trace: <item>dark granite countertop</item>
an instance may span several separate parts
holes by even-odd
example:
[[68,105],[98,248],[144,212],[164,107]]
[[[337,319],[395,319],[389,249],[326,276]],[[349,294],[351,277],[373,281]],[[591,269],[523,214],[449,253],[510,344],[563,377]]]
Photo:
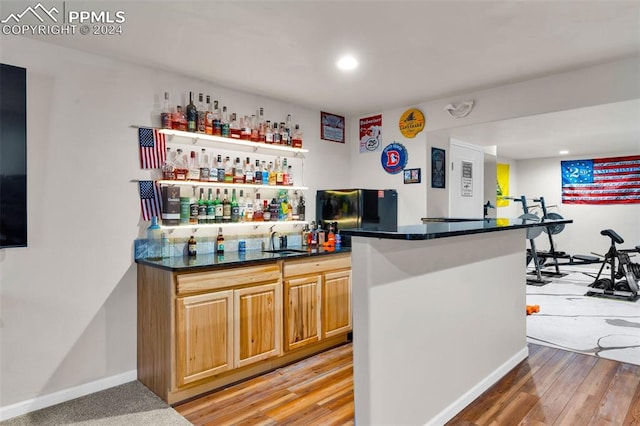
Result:
[[284,253],[270,253],[257,250],[248,250],[245,252],[227,252],[223,255],[219,255],[214,253],[208,254],[199,254],[195,257],[181,256],[176,256],[157,260],[143,259],[137,259],[136,263],[173,271],[181,272],[200,269],[210,268],[221,268],[233,266],[245,266],[282,260],[298,259],[340,253],[347,253],[351,252],[351,247],[341,247],[333,249],[328,249],[320,247],[289,247],[290,250],[299,250],[294,252]]
[[525,219],[515,218],[499,218],[497,219],[471,220],[457,221],[452,222],[444,221],[437,221],[420,224],[399,226],[394,229],[374,228],[358,229],[360,228],[340,229],[342,235],[388,239],[422,240],[474,234],[553,225],[556,224],[566,224],[574,222],[568,219],[558,220],[548,220],[541,222],[537,222]]

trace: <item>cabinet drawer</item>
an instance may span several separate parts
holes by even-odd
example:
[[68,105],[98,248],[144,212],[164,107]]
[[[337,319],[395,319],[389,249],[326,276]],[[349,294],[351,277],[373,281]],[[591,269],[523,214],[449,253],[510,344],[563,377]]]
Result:
[[300,275],[321,273],[327,271],[340,269],[351,268],[351,258],[349,253],[344,254],[320,256],[311,260],[307,259],[296,261],[285,261],[283,268],[283,273],[285,278]]
[[261,283],[267,281],[278,281],[280,277],[280,269],[277,263],[265,265],[227,269],[217,271],[213,271],[184,274],[178,274],[176,278],[177,286],[177,294],[182,295],[214,290],[223,288]]

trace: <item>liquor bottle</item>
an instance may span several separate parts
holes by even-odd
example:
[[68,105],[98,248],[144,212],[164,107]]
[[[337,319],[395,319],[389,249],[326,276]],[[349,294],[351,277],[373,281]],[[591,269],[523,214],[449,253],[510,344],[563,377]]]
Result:
[[243,140],[250,140],[252,132],[251,125],[250,117],[245,115],[243,119],[241,119],[240,124],[241,133],[240,134],[240,138]]
[[224,137],[230,137],[230,127],[229,118],[227,112],[227,107],[223,106],[222,114],[221,119],[221,136]]
[[254,183],[258,185],[264,184],[263,183],[263,179],[262,170],[260,166],[260,162],[257,158],[255,162],[254,173]]
[[280,205],[276,199],[277,198],[273,198],[269,206],[269,208],[271,215],[271,221],[278,221],[280,216]]
[[218,176],[217,181],[221,183],[225,181],[225,166],[222,160],[222,159],[221,155],[217,155],[217,172]]
[[233,165],[229,157],[225,157],[224,166],[224,182],[227,183],[233,183],[233,179],[234,175]]
[[273,129],[272,129],[270,120],[267,120],[264,127],[265,141],[265,143],[269,144],[273,144]]
[[205,124],[205,133],[209,135],[213,135],[213,122],[214,116],[211,103],[210,95],[207,95],[206,98]]
[[278,128],[278,124],[279,123],[275,122],[273,124],[272,134],[273,144],[280,144],[281,142],[281,135]]
[[212,124],[213,130],[213,135],[217,136],[221,136],[222,130],[222,124],[221,115],[218,106],[218,101],[216,100],[214,101],[213,114]]
[[233,183],[237,184],[241,184],[244,183],[245,175],[243,167],[239,157],[236,157],[235,162],[234,170]]
[[187,131],[192,132],[196,132],[197,128],[197,122],[198,116],[196,107],[193,102],[193,92],[189,92],[189,103],[186,108],[187,124]]
[[259,128],[258,121],[256,115],[252,115],[251,120],[251,133],[250,140],[253,142],[260,142]]
[[207,210],[206,201],[204,197],[204,190],[202,187],[200,190],[200,197],[198,201],[198,224],[206,224],[207,222]]
[[217,182],[218,180],[218,163],[215,156],[214,154],[210,155],[209,174],[209,181],[212,182]]
[[291,165],[288,165],[287,170],[288,180],[288,184],[291,186],[295,185],[294,184],[294,177],[293,170]]
[[298,192],[294,190],[294,195],[291,200],[291,211],[292,215],[291,220],[295,221],[300,220],[299,215],[299,209]]
[[239,209],[239,221],[242,222],[244,221],[245,215],[246,204],[246,200],[244,196],[244,191],[240,188],[238,201]]
[[287,159],[285,158],[283,159],[282,168],[282,185],[288,186],[291,185],[290,181],[289,171],[289,167],[291,167],[287,165]]
[[232,215],[231,207],[231,203],[228,198],[228,190],[224,189],[223,210],[223,223],[230,223],[231,221],[231,213]]
[[252,163],[250,161],[249,157],[246,157],[246,161],[244,165],[244,173],[245,177],[244,179],[244,183],[249,184],[254,184],[255,180],[255,170]]
[[182,109],[182,106],[178,105],[175,110],[172,114],[172,129],[176,130],[187,131],[187,120]]
[[292,117],[290,113],[289,115],[288,113],[285,125],[285,132],[287,135],[286,141],[287,141],[286,145],[291,146],[292,146],[292,136],[293,130],[291,126],[292,121]]
[[172,156],[170,151],[171,149],[170,147],[166,147],[166,156],[165,161],[162,166],[162,169],[163,179],[168,180],[173,180],[174,178],[174,168]]
[[217,223],[222,223],[223,221],[223,206],[222,202],[220,198],[220,191],[219,187],[216,191],[216,198],[214,201],[214,222]]
[[224,238],[221,227],[219,227],[217,236],[216,241],[216,253],[219,254],[224,254]]
[[199,180],[202,181],[208,182],[210,179],[209,157],[206,153],[206,152],[205,148],[201,149],[200,166],[200,171]]
[[287,132],[285,128],[285,124],[284,122],[280,122],[280,127],[279,125],[280,133],[280,144],[285,145],[289,145],[289,135]]
[[268,183],[271,187],[272,186],[276,185],[276,181],[277,175],[273,162],[269,162],[268,171]]
[[283,185],[284,183],[284,178],[283,169],[279,157],[277,157],[275,161],[276,184],[277,185]]
[[298,211],[299,216],[299,220],[304,221],[305,219],[305,201],[304,196],[301,195],[299,200]]
[[292,139],[292,147],[297,148],[302,148],[303,140],[302,142],[303,136],[303,134],[298,124],[296,124],[293,132]]
[[179,180],[183,181],[187,179],[187,175],[188,171],[183,154],[182,153],[182,149],[178,148],[176,156],[174,162],[174,180]]
[[193,235],[188,239],[187,245],[188,249],[188,256],[193,257],[197,255],[197,242]]
[[187,180],[192,180],[196,181],[200,179],[200,169],[198,159],[195,151],[191,151],[188,164],[188,171]]
[[180,197],[180,225],[187,225],[189,224],[190,216],[190,198],[188,197]]
[[248,193],[246,198],[245,199],[244,220],[247,222],[252,222],[254,219],[254,203],[252,198],[250,194]]
[[271,212],[269,208],[269,203],[267,199],[263,200],[262,210],[263,218],[264,221],[271,221]]
[[204,106],[203,98],[203,94],[199,92],[199,101],[197,109],[197,132],[200,133],[205,133],[205,128],[206,110]]
[[172,129],[172,121],[171,114],[172,116],[169,100],[169,93],[164,91],[164,98],[161,115],[161,119],[162,127],[166,129]]
[[264,185],[268,185],[269,183],[268,178],[269,180],[269,171],[266,161],[262,161],[261,167],[262,169],[262,184]]
[[265,135],[265,126],[264,115],[264,111],[263,107],[260,107],[259,112],[258,119],[257,117],[258,138],[258,142],[264,143],[266,142]]
[[264,221],[263,217],[262,202],[260,198],[260,194],[256,192],[256,196],[254,204],[253,221]]
[[241,131],[240,126],[238,122],[236,113],[232,113],[231,116],[229,125],[229,129],[230,137],[234,139],[240,139],[241,135]]
[[239,204],[236,197],[236,188],[232,189],[231,210],[231,222],[235,223],[239,222]]
[[209,188],[208,193],[208,198],[206,202],[206,223],[211,224],[211,223],[215,223],[215,207],[212,192],[212,188]]
[[198,216],[199,212],[198,207],[198,202],[195,196],[195,189],[194,187],[192,195],[190,198],[190,208],[189,225],[193,225],[198,223]]

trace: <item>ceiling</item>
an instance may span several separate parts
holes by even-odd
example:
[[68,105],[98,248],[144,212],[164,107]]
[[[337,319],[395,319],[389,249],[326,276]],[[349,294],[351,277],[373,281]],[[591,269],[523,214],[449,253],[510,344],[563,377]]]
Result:
[[[237,1],[191,1],[65,2],[77,8],[122,10],[127,14],[121,36],[47,37],[46,41],[179,73],[238,89],[344,115],[368,114],[548,75],[640,54],[640,1],[574,1],[566,0],[544,1],[455,1],[369,1],[345,0]],[[550,139],[556,144],[565,135],[572,141],[586,138],[585,115],[596,110],[544,116],[512,123],[526,127],[499,126],[491,131],[494,138],[501,132],[516,132],[521,145],[530,135],[540,143]],[[620,125],[623,117],[636,119],[635,136],[637,141],[638,103],[632,105],[636,114],[603,108],[612,118],[611,126],[601,122],[596,130],[601,135],[632,126],[628,123]],[[360,60],[360,68],[350,73],[340,72],[334,65],[338,56],[347,52],[354,54]],[[514,138],[508,138],[514,156],[518,156]]]

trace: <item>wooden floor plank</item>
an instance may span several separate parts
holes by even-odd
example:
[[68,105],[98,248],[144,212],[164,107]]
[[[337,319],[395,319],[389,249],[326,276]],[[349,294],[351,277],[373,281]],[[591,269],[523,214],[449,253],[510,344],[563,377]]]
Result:
[[[522,425],[548,426],[553,425],[633,425],[640,426],[640,367],[538,345],[529,345],[530,356],[446,424],[455,426]],[[347,344],[321,354],[175,407],[175,409],[195,425],[260,425],[264,426],[281,425],[354,425],[353,378],[352,344]]]

